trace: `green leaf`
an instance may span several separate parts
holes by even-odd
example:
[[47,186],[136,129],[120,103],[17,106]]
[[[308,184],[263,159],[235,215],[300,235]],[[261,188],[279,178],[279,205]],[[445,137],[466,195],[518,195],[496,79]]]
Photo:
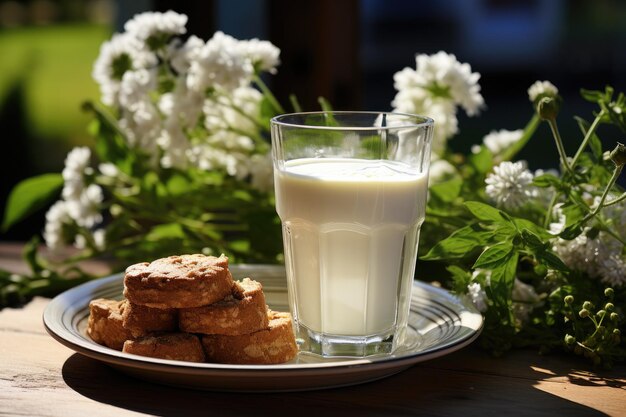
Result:
[[12,190],[8,198],[1,230],[6,231],[12,226],[45,206],[57,197],[63,185],[63,179],[61,174],[45,174],[26,179],[17,184]]
[[557,255],[550,251],[544,251],[536,254],[537,260],[548,268],[564,272],[568,271],[569,269]]
[[591,102],[596,103],[602,100],[604,95],[603,92],[594,90],[581,89],[580,92],[581,96],[586,100]]
[[471,154],[468,159],[470,164],[478,173],[485,174],[491,170],[493,166],[493,155],[489,149],[483,146],[477,154]]
[[472,268],[492,269],[497,268],[503,265],[508,261],[509,255],[513,250],[513,245],[508,242],[502,242],[485,249],[474,264]]
[[146,234],[145,239],[147,241],[157,241],[163,239],[181,239],[186,237],[185,233],[181,225],[177,223],[167,223],[155,226]]
[[558,189],[562,184],[559,178],[551,174],[544,174],[538,176],[533,179],[533,185],[538,187],[545,188],[552,186]]
[[497,293],[505,297],[506,300],[510,299],[512,289],[516,274],[519,255],[516,251],[513,251],[501,265],[492,269],[491,278],[491,285],[495,288]]
[[447,238],[434,245],[426,255],[420,258],[422,260],[433,260],[456,259],[461,259],[465,257],[470,256],[473,251],[487,244],[488,240],[491,235],[491,232],[483,230],[477,225],[474,224],[460,229],[453,233]]
[[443,202],[452,202],[459,196],[463,183],[462,179],[458,178],[453,179],[432,185],[428,188],[433,197],[438,199]]
[[522,239],[525,245],[532,250],[541,250],[545,248],[545,244],[544,243],[539,236],[532,232],[528,229],[523,229],[521,232]]
[[508,220],[510,217],[505,213],[487,204],[475,201],[468,201],[463,203],[474,216],[480,220],[484,221],[493,222],[502,222]]

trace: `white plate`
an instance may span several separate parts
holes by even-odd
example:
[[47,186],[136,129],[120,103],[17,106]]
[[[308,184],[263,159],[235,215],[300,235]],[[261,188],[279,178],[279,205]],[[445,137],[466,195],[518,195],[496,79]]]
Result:
[[[392,355],[354,359],[342,358],[327,359],[301,353],[293,361],[278,365],[235,365],[173,361],[126,354],[95,343],[85,333],[89,311],[88,302],[95,298],[122,299],[123,279],[121,273],[80,285],[57,296],[49,303],[44,312],[43,319],[46,329],[57,341],[81,354],[102,361],[127,374],[145,380],[174,386],[217,391],[296,391],[354,385],[390,376],[420,362],[436,358],[458,350],[474,341],[482,329],[483,317],[467,300],[458,298],[447,291],[419,281],[414,282],[409,323],[410,335],[408,342]],[[285,272],[284,267],[267,265],[231,265],[230,269],[235,279],[241,279],[248,276],[262,283],[268,306],[279,311],[288,311]]]

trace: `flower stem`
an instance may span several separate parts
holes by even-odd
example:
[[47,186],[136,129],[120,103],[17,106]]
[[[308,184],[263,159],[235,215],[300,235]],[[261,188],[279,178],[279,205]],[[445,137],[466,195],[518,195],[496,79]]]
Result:
[[581,221],[583,224],[585,223],[598,214],[600,210],[604,207],[604,203],[611,189],[620,175],[624,165],[617,165],[614,170],[611,178],[604,191],[598,204],[594,210],[586,215]]
[[272,106],[276,112],[280,114],[285,113],[285,111],[276,98],[267,86],[259,76],[255,74],[253,80],[258,86],[269,101]]
[[605,207],[613,205],[618,203],[624,200],[626,200],[626,193],[625,191],[622,195],[605,203],[604,206]]
[[604,115],[604,110],[601,110],[598,114],[593,122],[587,131],[583,140],[579,148],[576,153],[571,162],[570,167],[573,170],[575,166],[587,145],[589,141],[593,135],[596,129],[599,124],[601,119]]
[[546,119],[552,131],[556,144],[557,148],[562,164],[569,173],[574,177],[574,173],[568,162],[567,158],[561,137],[555,119]]
[[553,209],[558,197],[558,192],[555,191],[553,194],[551,199],[544,219],[544,222],[543,227],[547,229],[549,225],[552,214]]

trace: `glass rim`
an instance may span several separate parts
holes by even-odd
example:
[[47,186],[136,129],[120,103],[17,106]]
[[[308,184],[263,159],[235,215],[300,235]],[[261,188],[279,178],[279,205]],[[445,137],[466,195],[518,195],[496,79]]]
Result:
[[[433,126],[435,121],[432,118],[415,114],[399,112],[381,111],[314,111],[310,112],[296,112],[280,114],[270,119],[270,124],[286,127],[299,128],[303,128],[319,130],[352,131],[373,131],[418,128]],[[419,122],[410,122],[404,125],[398,126],[329,126],[309,125],[296,123],[292,123],[281,121],[281,119],[295,116],[320,115],[383,115],[381,114],[399,116],[403,116],[412,119],[419,119],[423,121]]]

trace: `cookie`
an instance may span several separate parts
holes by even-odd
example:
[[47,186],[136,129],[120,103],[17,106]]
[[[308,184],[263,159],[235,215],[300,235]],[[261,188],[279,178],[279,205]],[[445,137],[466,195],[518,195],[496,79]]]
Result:
[[123,327],[131,332],[134,337],[139,337],[154,332],[170,332],[178,330],[178,310],[173,308],[165,309],[160,309],[133,303],[127,302],[122,314],[123,322]]
[[229,335],[248,334],[268,327],[269,323],[265,298],[261,283],[245,277],[242,281],[235,281],[231,295],[220,301],[206,306],[183,309],[179,309],[179,326],[181,331],[193,333]]
[[201,343],[197,336],[187,333],[165,333],[145,336],[134,340],[127,340],[123,346],[123,352],[143,356],[164,359],[195,362],[203,362],[205,357]]
[[133,338],[132,333],[123,326],[123,313],[126,306],[126,300],[121,301],[105,299],[93,299],[89,304],[90,313],[88,321],[87,334],[97,343],[121,351],[125,341]]
[[277,364],[286,362],[294,358],[297,354],[298,350],[293,331],[290,313],[276,312],[269,310],[268,314],[269,322],[268,328],[248,334],[234,336],[222,335],[202,335],[202,343],[208,362],[235,364]]
[[187,308],[204,306],[221,300],[231,293],[233,282],[232,277],[228,269],[228,258],[223,255],[219,257],[207,256],[200,254],[171,256],[159,259],[149,263],[145,262],[133,265],[126,269],[124,280],[124,295],[130,302],[156,308]]

